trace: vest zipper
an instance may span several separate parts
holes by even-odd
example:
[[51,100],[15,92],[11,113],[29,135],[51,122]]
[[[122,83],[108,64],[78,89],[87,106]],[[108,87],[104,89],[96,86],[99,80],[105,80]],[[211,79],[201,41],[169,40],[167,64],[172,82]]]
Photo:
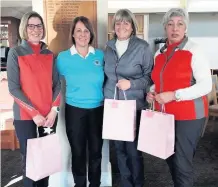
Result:
[[[116,51],[112,49],[114,54],[116,58],[115,71],[116,81],[118,84],[118,79],[117,70],[118,64],[120,60],[118,57],[118,56]],[[118,98],[119,101],[119,92],[117,92],[117,96],[114,96]],[[116,87],[116,89],[117,89],[117,88]]]
[[[112,49],[114,54],[116,57],[115,71],[116,81],[118,84],[118,80],[117,69],[119,62],[122,58],[128,49],[128,48],[127,46],[127,50],[122,54],[120,58],[118,58],[117,51],[113,49]],[[118,93],[117,96],[119,101],[119,91],[116,93]]]
[[173,56],[177,48],[176,46],[172,51],[168,57],[164,52],[165,58],[166,58],[165,63],[160,73],[160,93],[162,93],[163,89],[163,73],[168,63]]
[[[128,44],[128,46],[126,50],[121,56],[119,59],[118,57],[116,49],[115,51],[116,47],[115,48],[115,49],[111,47],[110,47],[112,50],[116,58],[115,70],[116,82],[118,82],[117,68],[118,66],[119,61],[120,61],[129,48],[131,40],[130,40]],[[117,92],[118,94],[117,95],[119,100],[119,92]]]

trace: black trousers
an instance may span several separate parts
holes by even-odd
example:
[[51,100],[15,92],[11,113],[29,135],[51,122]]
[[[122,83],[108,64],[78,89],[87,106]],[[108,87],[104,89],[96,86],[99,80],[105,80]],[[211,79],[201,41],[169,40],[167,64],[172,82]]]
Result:
[[136,132],[136,137],[134,142],[120,141],[114,141],[118,165],[120,173],[121,179],[121,183],[120,187],[143,187],[144,181],[144,168],[142,152],[137,150],[138,137],[139,127],[140,121],[141,111],[137,111],[136,122],[136,127],[137,125]]
[[[36,125],[33,120],[14,120],[14,123],[16,134],[18,138],[20,146],[20,150],[22,158],[23,179],[23,181],[24,187],[48,187],[48,181],[49,177],[47,177],[36,182],[26,177],[26,162],[27,144],[27,140],[32,138],[36,138],[37,136],[37,128],[38,128],[39,137],[42,137],[48,135],[44,133],[44,128],[42,127],[37,127]],[[54,133],[56,130],[57,121],[56,119],[54,126],[52,128]]]
[[[85,109],[79,108],[66,104],[65,113],[66,127],[66,131],[69,142],[71,147],[72,155],[72,171],[75,183],[75,187],[86,187],[87,179],[87,162],[88,164],[88,179],[90,183],[90,187],[100,187],[101,173],[102,147],[103,143],[102,136],[103,112],[103,106],[97,108],[89,109]],[[88,163],[86,159],[87,157],[86,149],[88,144]]]
[[168,158],[167,161],[168,166],[169,166],[172,177],[174,183],[174,187],[193,187],[194,183],[193,160],[198,141],[200,140],[201,135],[205,121],[205,117],[201,119],[193,120],[180,121],[176,121],[175,126],[175,154]]

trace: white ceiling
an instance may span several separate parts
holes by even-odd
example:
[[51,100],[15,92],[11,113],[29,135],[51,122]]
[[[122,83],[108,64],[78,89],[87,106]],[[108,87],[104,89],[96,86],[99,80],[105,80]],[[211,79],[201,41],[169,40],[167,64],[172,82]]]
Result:
[[32,0],[12,0],[14,1],[8,0],[1,0],[1,17],[15,17],[19,19],[23,16],[23,14],[31,10],[32,10]]
[[32,0],[12,0],[14,1],[10,0],[1,0],[1,7],[28,7],[32,6]]
[[136,13],[147,12],[149,13],[154,12],[152,13],[161,12],[165,12],[174,7],[187,7],[188,12],[218,12],[218,0],[108,0],[108,10],[111,14],[112,13],[116,12],[118,9],[123,8],[127,8]]
[[[108,12],[110,13],[115,12],[120,8],[129,8],[134,12],[164,12],[168,10],[169,9],[169,5],[175,7],[179,6],[181,0],[138,0],[137,4],[135,0],[108,0]],[[7,16],[15,17],[19,19],[23,16],[23,14],[31,10],[32,10],[32,1],[39,1],[37,0],[0,0],[1,6],[1,17],[6,17]],[[191,12],[218,12],[218,0],[187,0],[188,4],[188,11]]]
[[20,19],[23,15],[25,13],[32,10],[32,7],[4,7],[2,8],[1,9],[1,17],[14,17]]

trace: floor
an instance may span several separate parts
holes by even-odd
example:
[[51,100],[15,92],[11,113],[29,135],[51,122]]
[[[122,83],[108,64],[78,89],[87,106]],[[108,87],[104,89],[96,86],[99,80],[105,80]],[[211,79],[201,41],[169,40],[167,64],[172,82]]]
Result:
[[[206,132],[204,136],[200,141],[197,149],[194,161],[195,175],[195,187],[218,187],[218,120],[214,121],[210,121]],[[161,160],[148,155],[144,153],[144,161],[145,169],[144,173],[145,179],[145,187],[172,187],[172,183],[168,168],[164,160]],[[22,182],[20,181],[15,183],[11,185],[8,184],[11,180],[21,176],[21,169],[20,171],[21,159],[19,154],[19,150],[14,151],[8,150],[2,150],[1,153],[1,187],[22,187]],[[119,175],[115,174],[116,170],[113,175],[113,187],[119,187]],[[213,125],[215,126],[214,132],[211,132]],[[117,166],[112,166],[115,171]]]

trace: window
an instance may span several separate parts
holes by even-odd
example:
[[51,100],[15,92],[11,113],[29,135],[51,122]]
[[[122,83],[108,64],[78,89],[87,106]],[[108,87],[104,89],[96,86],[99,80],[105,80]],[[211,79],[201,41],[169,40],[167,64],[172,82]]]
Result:
[[1,27],[0,30],[1,30],[0,35],[0,45],[3,46],[7,46],[8,47],[9,46],[8,37],[8,24],[1,24],[0,27]]

